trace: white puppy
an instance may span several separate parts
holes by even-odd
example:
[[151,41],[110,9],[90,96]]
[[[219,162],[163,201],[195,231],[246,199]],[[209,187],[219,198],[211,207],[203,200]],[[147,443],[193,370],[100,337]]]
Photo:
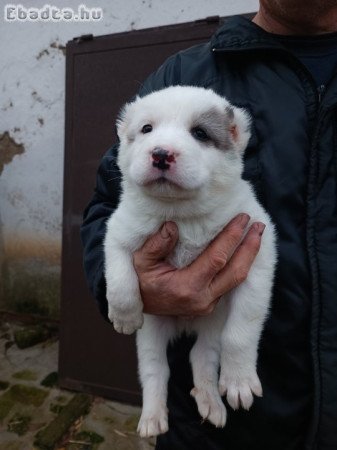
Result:
[[[250,120],[247,114],[210,90],[196,87],[174,86],[152,93],[125,106],[117,123],[120,145],[118,163],[122,173],[122,194],[120,204],[108,221],[104,246],[109,316],[117,332],[129,334],[138,329],[137,338],[140,377],[143,390],[143,409],[138,428],[141,437],[156,435],[168,431],[166,400],[169,369],[166,355],[167,343],[183,331],[197,333],[197,339],[190,355],[194,384],[192,392],[202,417],[219,427],[224,427],[226,420],[226,410],[220,395],[227,394],[228,403],[235,409],[241,406],[248,410],[253,401],[253,393],[262,396],[262,389],[256,370],[258,343],[269,306],[276,257],[274,228],[267,214],[257,202],[250,184],[242,179],[243,156],[250,134],[249,130]],[[234,216],[242,212],[249,214],[252,222],[262,221],[266,226],[260,250],[245,280],[235,289],[221,299],[211,315],[188,320],[180,318],[144,315],[138,280],[133,264],[133,252],[140,248],[148,237],[157,231],[165,221],[175,221],[179,230],[179,241],[169,260],[177,269],[190,264]]]

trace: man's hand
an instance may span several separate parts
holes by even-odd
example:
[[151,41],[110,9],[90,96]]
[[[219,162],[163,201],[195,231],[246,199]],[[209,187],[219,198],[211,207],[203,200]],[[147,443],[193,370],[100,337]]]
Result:
[[175,222],[166,222],[158,232],[147,240],[141,249],[134,253],[134,264],[138,277],[145,313],[160,315],[185,316],[202,316],[211,313],[215,307],[220,297],[244,281],[260,247],[261,238],[265,225],[259,222],[253,223],[241,243],[241,240],[250,218],[245,214],[239,214],[227,225],[196,260],[185,268],[177,269],[171,265],[165,260],[174,248],[178,240],[178,230]]

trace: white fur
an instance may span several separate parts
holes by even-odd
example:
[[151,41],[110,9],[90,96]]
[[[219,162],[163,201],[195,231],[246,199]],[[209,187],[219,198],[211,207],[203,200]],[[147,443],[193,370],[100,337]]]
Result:
[[[168,431],[166,400],[169,371],[166,355],[167,343],[184,330],[197,333],[197,340],[190,354],[194,384],[192,392],[202,417],[218,427],[224,427],[226,420],[226,410],[221,398],[225,393],[230,407],[250,409],[254,395],[262,396],[262,389],[256,370],[258,345],[264,322],[268,313],[276,257],[274,228],[268,215],[257,202],[250,184],[241,178],[243,165],[242,156],[250,135],[249,131],[250,119],[243,110],[232,107],[227,100],[204,88],[176,86],[157,91],[126,105],[118,122],[120,145],[118,163],[123,174],[121,203],[108,221],[104,246],[109,316],[117,332],[129,334],[137,330],[137,344],[140,377],[143,389],[143,409],[138,429],[141,436],[156,435]],[[242,212],[249,213],[252,222],[261,221],[266,224],[260,250],[244,282],[220,300],[212,314],[188,320],[143,314],[137,276],[133,266],[132,253],[141,247],[147,238],[158,230],[165,220],[175,221],[179,230],[179,241],[170,258],[170,262],[180,268],[192,262],[235,215]],[[175,160],[165,172],[153,166],[152,151],[159,146],[174,155]],[[201,115],[203,127],[222,137],[224,142],[202,142],[191,135],[191,128],[197,125]],[[152,124],[153,130],[143,135],[141,130],[145,124]],[[169,181],[157,182],[160,177]]]

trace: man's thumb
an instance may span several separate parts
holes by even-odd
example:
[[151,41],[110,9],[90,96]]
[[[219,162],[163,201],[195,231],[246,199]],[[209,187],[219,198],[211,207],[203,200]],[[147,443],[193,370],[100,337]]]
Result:
[[168,256],[175,246],[177,242],[178,238],[178,230],[177,225],[173,222],[165,222],[162,226],[159,231],[150,237],[144,244],[142,248],[135,252],[134,257],[134,263],[137,268],[143,268],[147,267],[152,264],[158,262]]

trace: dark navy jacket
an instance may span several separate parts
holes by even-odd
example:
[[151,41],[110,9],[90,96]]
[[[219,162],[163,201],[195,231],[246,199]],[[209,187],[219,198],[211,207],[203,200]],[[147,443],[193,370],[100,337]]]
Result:
[[[229,410],[229,419],[224,429],[216,429],[210,424],[201,422],[194,400],[189,395],[192,383],[188,354],[193,341],[185,337],[168,349],[171,372],[169,390],[170,432],[158,438],[157,450],[337,450],[337,110],[337,76],[318,94],[313,78],[304,66],[270,35],[246,19],[234,18],[219,29],[208,43],[190,48],[173,56],[147,80],[140,95],[173,84],[197,85],[211,88],[237,105],[249,109],[254,121],[253,133],[245,155],[244,177],[253,184],[259,199],[270,214],[277,228],[279,257],[271,314],[266,324],[259,350],[258,372],[264,389],[264,398],[256,398],[250,412]],[[105,222],[118,202],[119,181],[112,180],[111,170],[118,171],[113,157],[103,159],[98,172],[96,192],[85,213],[82,235],[84,246],[84,263],[89,284],[102,312],[106,318],[105,284],[103,272],[102,240],[105,230]],[[117,147],[108,151],[108,156],[116,155]]]

